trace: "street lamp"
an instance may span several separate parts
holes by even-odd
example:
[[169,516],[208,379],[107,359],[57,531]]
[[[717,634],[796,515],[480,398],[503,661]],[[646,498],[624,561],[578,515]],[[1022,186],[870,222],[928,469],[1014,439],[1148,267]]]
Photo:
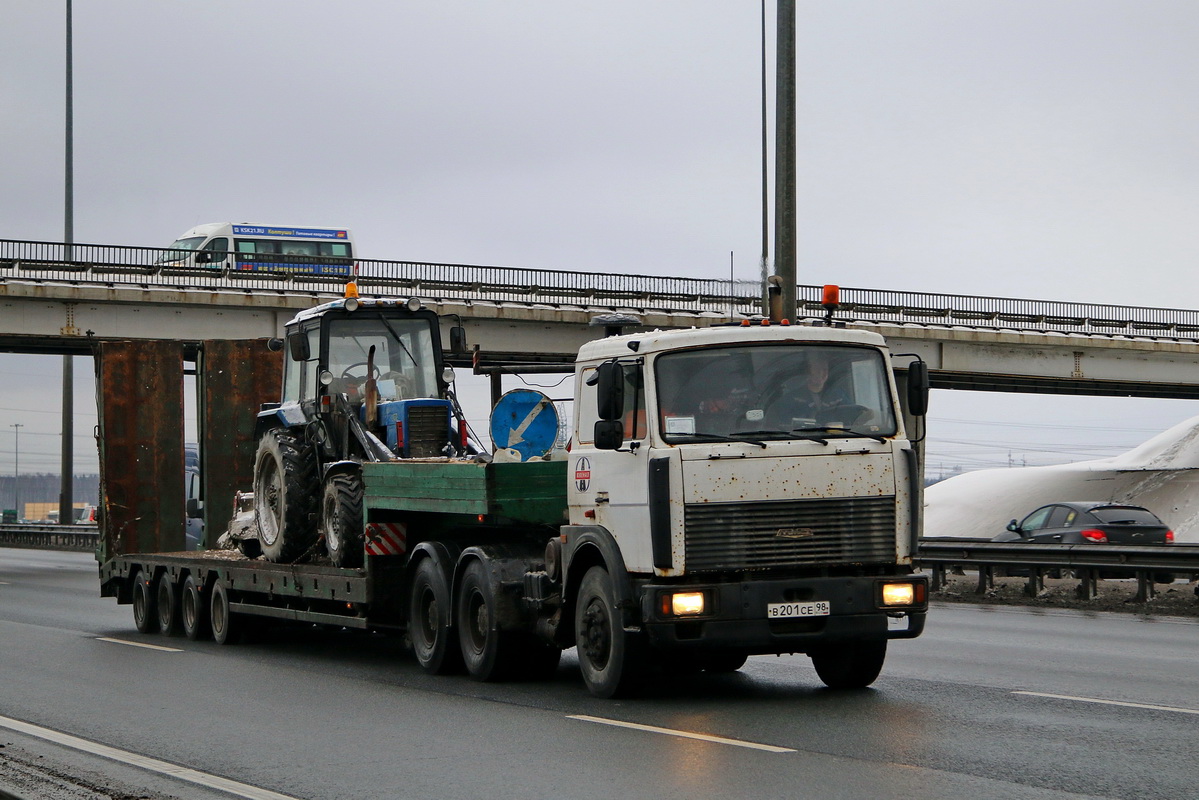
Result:
[[19,428],[24,427],[21,423],[13,423],[9,426],[14,428],[14,451],[15,455],[14,474],[14,505],[16,509],[18,521],[24,518],[21,512],[19,480]]

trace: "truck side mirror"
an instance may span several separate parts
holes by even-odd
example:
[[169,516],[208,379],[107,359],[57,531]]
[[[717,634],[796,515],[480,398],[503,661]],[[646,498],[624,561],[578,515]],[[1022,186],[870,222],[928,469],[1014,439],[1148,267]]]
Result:
[[466,331],[463,326],[458,325],[450,328],[450,347],[452,353],[459,354],[467,353],[467,346]]
[[288,348],[293,361],[306,361],[310,359],[311,355],[307,335],[303,332],[294,332],[287,335]]
[[618,450],[624,442],[623,422],[619,420],[600,420],[595,423],[594,432],[594,441],[596,449],[607,450]]
[[927,413],[930,387],[930,383],[927,363],[922,360],[912,361],[908,367],[907,376],[907,403],[909,412],[915,416],[922,416]]
[[624,368],[619,362],[611,361],[600,365],[596,370],[597,378],[597,405],[599,419],[605,421],[611,421],[620,420],[624,411]]

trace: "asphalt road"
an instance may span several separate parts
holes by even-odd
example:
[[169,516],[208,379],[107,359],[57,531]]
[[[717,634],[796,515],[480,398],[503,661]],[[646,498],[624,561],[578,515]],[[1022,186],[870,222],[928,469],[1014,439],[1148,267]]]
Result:
[[588,696],[569,653],[555,679],[546,683],[478,684],[464,677],[426,677],[397,638],[317,629],[275,631],[252,643],[232,647],[135,633],[130,608],[100,597],[92,556],[0,547],[0,788],[47,800],[103,797],[324,799],[349,798],[889,798],[1174,798],[1199,796],[1193,753],[1199,722],[1198,626],[1191,620],[948,605],[934,607],[924,637],[893,643],[883,677],[868,691],[834,692],[823,688],[806,657],[755,657],[734,676],[684,676],[657,683],[647,698],[605,702]]

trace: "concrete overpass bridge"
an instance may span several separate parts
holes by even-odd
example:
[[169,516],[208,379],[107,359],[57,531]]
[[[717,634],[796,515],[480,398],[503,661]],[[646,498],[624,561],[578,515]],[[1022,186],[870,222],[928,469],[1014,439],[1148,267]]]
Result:
[[[1182,398],[1199,397],[1199,311],[843,288],[837,319],[883,333],[896,353],[917,353],[930,363],[934,387],[996,391]],[[191,341],[274,337],[297,311],[340,295],[341,283],[301,274],[239,273],[206,268],[168,269],[156,264],[164,249],[0,240],[0,351],[90,354],[96,342],[137,338]],[[466,328],[468,345],[479,347],[479,363],[541,365],[569,362],[580,343],[602,334],[590,323],[597,315],[618,312],[636,315],[644,328],[703,326],[760,314],[758,283],[414,262],[359,260],[359,290],[364,296],[419,297],[432,309]],[[816,320],[823,316],[819,286],[801,286],[795,320]],[[475,356],[471,352],[448,354],[452,363],[467,367]]]

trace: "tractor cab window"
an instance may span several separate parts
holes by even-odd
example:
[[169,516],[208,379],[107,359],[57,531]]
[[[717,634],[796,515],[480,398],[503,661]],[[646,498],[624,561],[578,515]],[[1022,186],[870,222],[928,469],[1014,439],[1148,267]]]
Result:
[[363,399],[367,377],[375,378],[380,401],[438,397],[437,361],[429,322],[424,318],[412,319],[386,317],[381,313],[365,312],[349,318],[331,320],[328,325],[328,354],[327,368],[334,378],[329,391],[340,394],[345,393],[353,403]]

